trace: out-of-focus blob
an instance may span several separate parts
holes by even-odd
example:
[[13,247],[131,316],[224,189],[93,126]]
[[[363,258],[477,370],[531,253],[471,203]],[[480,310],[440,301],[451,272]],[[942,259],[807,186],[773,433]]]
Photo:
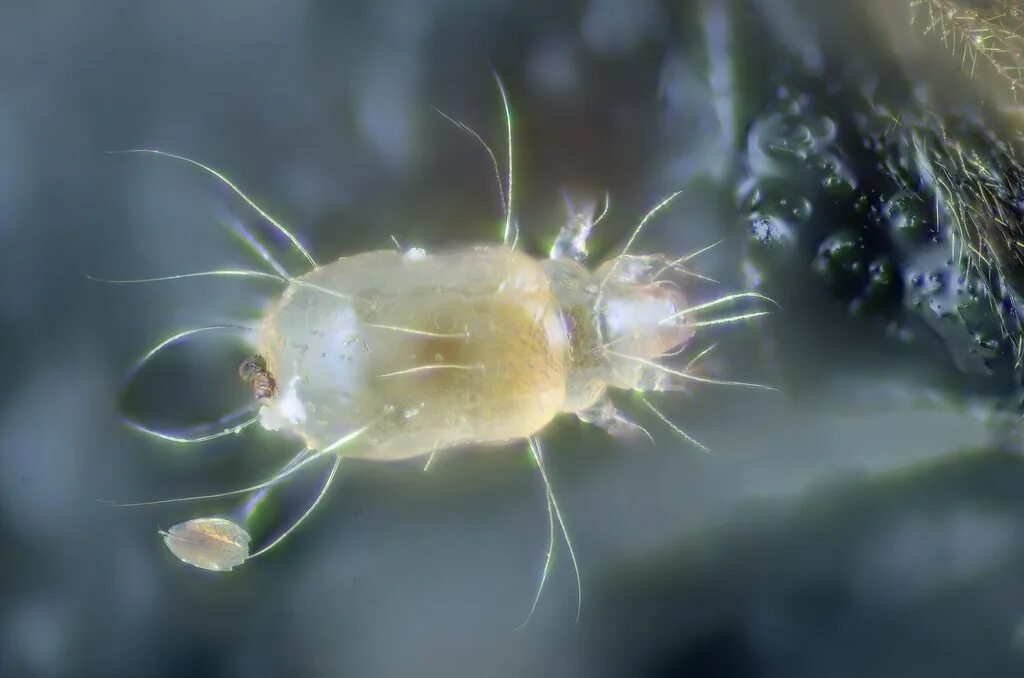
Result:
[[246,560],[249,555],[250,535],[236,523],[223,518],[207,517],[190,520],[173,526],[166,532],[161,533],[167,546],[173,554],[184,562],[203,569],[214,571],[229,571]]
[[612,0],[591,0],[582,19],[581,31],[585,41],[590,48],[597,52],[608,55],[617,55],[626,53],[640,45],[659,31],[659,26],[663,25],[660,6],[651,0],[639,0],[629,3],[619,3]]

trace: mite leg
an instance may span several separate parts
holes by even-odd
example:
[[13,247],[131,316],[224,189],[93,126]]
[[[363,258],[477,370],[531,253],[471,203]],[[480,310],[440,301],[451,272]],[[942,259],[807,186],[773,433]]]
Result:
[[[646,392],[686,391],[691,384],[687,378],[668,373],[663,370],[645,365],[641,370],[636,382],[638,390]],[[717,347],[713,343],[690,359],[684,367],[677,371],[685,375],[693,375],[692,369]],[[657,356],[658,361],[678,356],[689,350],[690,346],[684,345],[676,350]]]
[[648,437],[653,444],[653,438],[646,429],[624,417],[606,392],[596,404],[589,408],[577,412],[576,416],[580,421],[597,426],[616,438],[629,438],[642,434]]
[[610,196],[606,191],[604,199],[604,204],[601,214],[595,217],[596,211],[596,205],[591,202],[584,203],[579,209],[574,205],[567,195],[564,196],[567,208],[568,216],[566,223],[562,226],[549,253],[551,259],[569,258],[582,263],[587,260],[588,254],[586,247],[586,242],[592,230],[606,215],[610,206]]

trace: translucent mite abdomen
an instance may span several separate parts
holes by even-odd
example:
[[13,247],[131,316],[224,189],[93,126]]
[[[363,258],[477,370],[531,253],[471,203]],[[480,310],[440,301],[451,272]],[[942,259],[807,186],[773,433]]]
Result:
[[345,449],[344,456],[388,460],[412,457],[460,445],[522,439],[538,431],[564,408],[568,343],[566,328],[546,274],[535,259],[503,247],[475,247],[438,255],[411,255],[390,251],[371,252],[341,259],[304,276],[303,281],[317,287],[291,285],[260,324],[259,349],[279,387],[279,395],[260,410],[263,427],[297,433],[311,449],[321,449],[356,429],[375,423],[366,434]]

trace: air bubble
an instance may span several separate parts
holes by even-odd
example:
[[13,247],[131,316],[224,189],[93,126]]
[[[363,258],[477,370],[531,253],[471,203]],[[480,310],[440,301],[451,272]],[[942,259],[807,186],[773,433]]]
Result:
[[847,296],[853,296],[861,292],[865,274],[865,248],[861,234],[851,231],[840,231],[824,240],[819,247],[812,266],[815,271],[828,279],[836,291]]
[[808,221],[813,211],[812,203],[802,196],[792,194],[791,188],[778,180],[769,179],[758,183],[753,188],[747,201],[749,211],[750,233],[753,240],[763,245],[771,247],[789,246],[795,242],[798,229]]
[[856,178],[843,161],[833,154],[825,154],[816,159],[814,167],[822,173],[821,185],[832,194],[846,195],[852,193],[856,188]]
[[788,166],[803,165],[810,158],[819,153],[835,139],[836,123],[829,117],[790,112],[769,114],[758,120],[751,129],[748,139],[748,162],[755,173],[763,176],[781,174]]
[[920,241],[928,238],[931,230],[924,211],[925,206],[921,198],[911,191],[901,191],[892,196],[885,204],[882,211],[884,219],[894,237],[916,241]]

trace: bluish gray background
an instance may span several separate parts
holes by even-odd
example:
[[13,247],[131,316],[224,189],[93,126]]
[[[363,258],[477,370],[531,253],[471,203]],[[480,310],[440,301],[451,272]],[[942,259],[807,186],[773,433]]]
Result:
[[[818,45],[843,31],[803,16],[800,3],[594,0],[562,3],[454,0],[421,1],[7,2],[0,5],[0,339],[5,388],[0,393],[0,670],[4,675],[691,676],[1021,675],[1024,641],[1024,470],[1015,455],[966,451],[991,440],[984,418],[878,376],[830,375],[802,397],[710,388],[657,402],[716,454],[704,456],[646,418],[659,444],[623,444],[568,420],[546,435],[552,477],[569,520],[583,572],[583,617],[575,626],[575,582],[563,549],[532,624],[515,632],[529,606],[545,548],[546,515],[539,481],[519,447],[440,459],[436,467],[351,465],[315,516],[276,553],[223,577],[185,568],[163,549],[156,531],[203,511],[199,506],[115,509],[95,501],[169,496],[240,485],[264,476],[293,451],[270,434],[256,433],[200,449],[158,444],[120,426],[120,374],[145,348],[177,328],[253,317],[272,289],[212,280],[121,288],[89,282],[82,273],[111,277],[161,275],[250,262],[217,220],[253,217],[208,177],[166,159],[104,154],[109,150],[149,146],[194,157],[223,170],[295,230],[322,260],[400,242],[430,248],[497,239],[500,219],[490,166],[478,146],[431,111],[432,104],[472,125],[501,149],[502,131],[492,66],[507,82],[516,114],[520,220],[526,249],[543,252],[564,216],[561,192],[613,196],[613,212],[593,239],[597,255],[611,253],[646,208],[680,185],[686,193],[642,240],[642,249],[681,253],[727,238],[701,265],[730,289],[742,284],[741,227],[728,177],[750,121],[730,108],[733,56],[778,57],[761,45],[729,42],[728,22],[758,8],[775,19],[764,27],[813,67]],[[717,367],[736,379],[772,373],[755,358],[766,339],[755,325],[725,333],[733,348]],[[204,395],[187,377],[169,384],[158,403],[188,411]],[[196,377],[233,394],[235,364],[206,361]]]

